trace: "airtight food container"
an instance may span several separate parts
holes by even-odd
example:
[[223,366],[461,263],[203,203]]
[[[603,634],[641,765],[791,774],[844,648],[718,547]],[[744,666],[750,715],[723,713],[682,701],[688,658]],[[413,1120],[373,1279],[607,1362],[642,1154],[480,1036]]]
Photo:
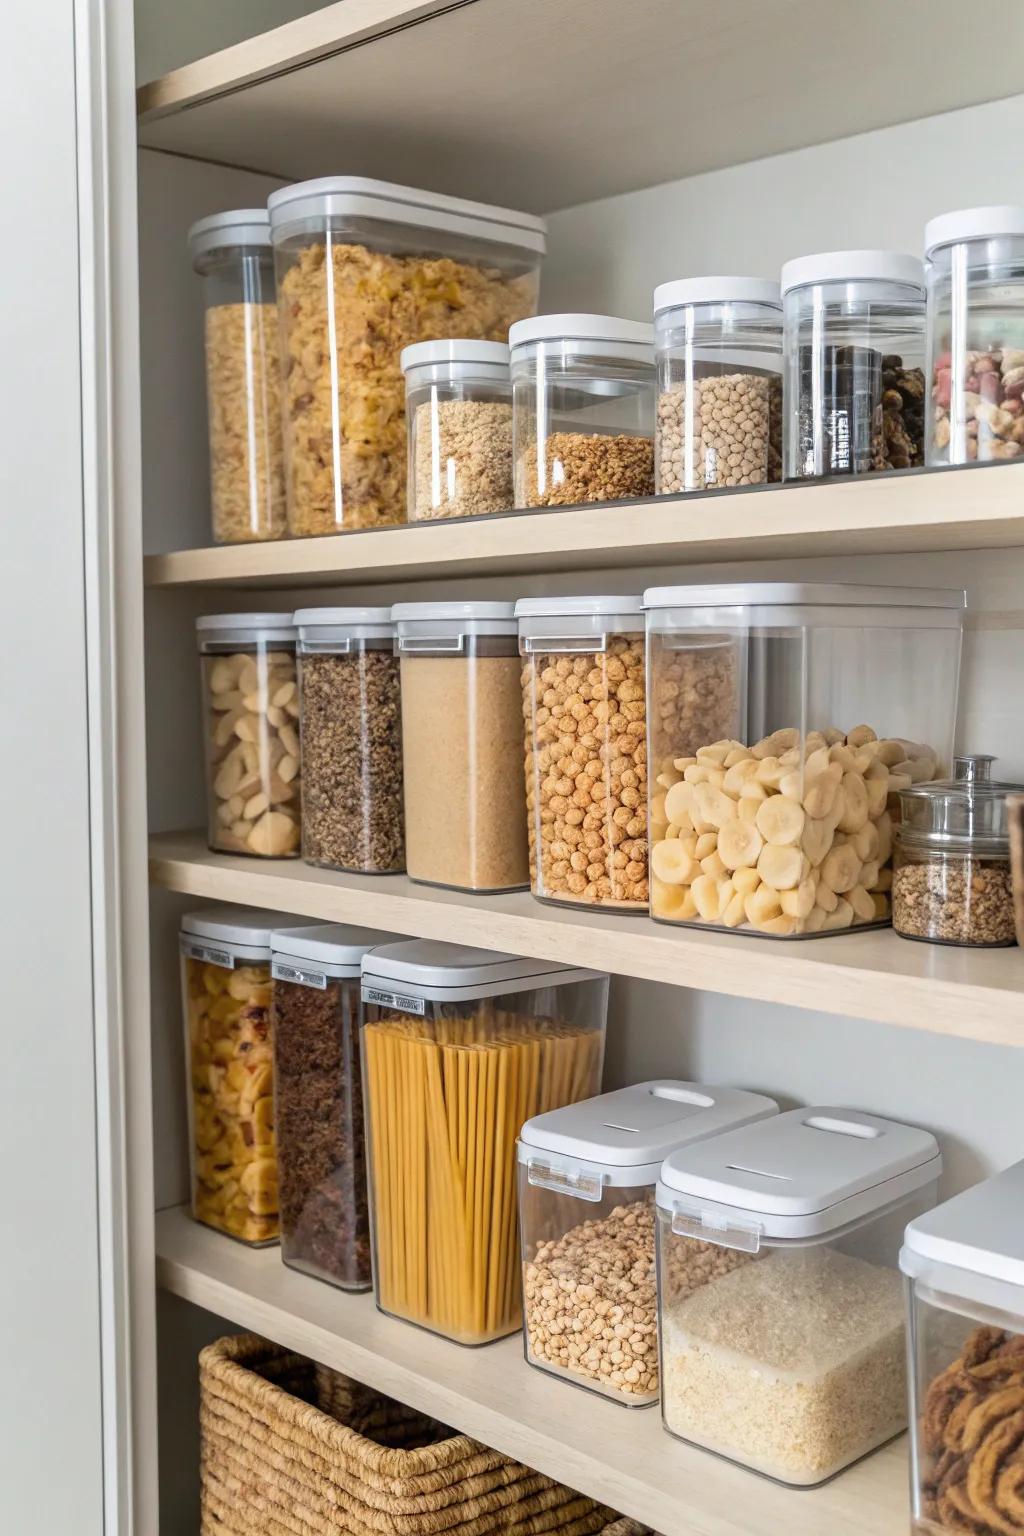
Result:
[[407,871],[417,881],[471,891],[492,892],[526,887],[529,881],[524,780],[522,772],[522,706],[514,608],[512,603],[443,601],[399,604],[392,609],[400,667]]
[[790,1485],[818,1485],[902,1431],[907,1425],[904,1311],[897,1261],[905,1223],[934,1205],[942,1160],[934,1138],[927,1132],[867,1114],[830,1106],[794,1110],[677,1151],[664,1162],[657,1190],[657,1236],[663,1420],[668,1432]]
[[835,584],[755,583],[649,589],[645,594],[648,678],[651,910],[657,920],[706,924],[782,938],[800,937],[889,922],[895,794],[944,771],[951,762],[964,605],[964,592]]
[[778,1112],[774,1101],[757,1094],[676,1081],[644,1082],[536,1116],[523,1125],[518,1145],[519,1212],[522,1249],[525,1354],[528,1362],[568,1382],[608,1396],[627,1407],[653,1404],[659,1396],[655,1286],[654,1194],[662,1160],[680,1146]]
[[597,973],[445,943],[424,941],[383,946],[364,957],[362,980],[362,1050],[370,1155],[374,1282],[379,1309],[470,1346],[517,1332],[521,1322],[520,1264],[516,1214],[515,1145],[522,1124],[534,1115],[592,1096],[600,1087],[607,1004],[608,977]]
[[1024,206],[997,206],[960,210],[931,219],[925,228],[928,318],[928,380],[927,463],[935,465],[1012,460],[1024,453]]
[[306,862],[317,867],[378,874],[402,872],[405,868],[400,679],[394,644],[395,630],[388,607],[299,609],[294,616],[297,640],[302,755],[304,764],[302,806],[302,853]]
[[918,258],[879,249],[819,253],[787,262],[782,268],[786,409],[784,472],[786,479],[860,474],[918,466],[924,463],[925,274]]
[[278,1240],[278,1174],[273,1095],[273,1037],[271,973],[271,933],[300,922],[281,913],[249,908],[215,907],[184,915],[180,930],[192,1211],[194,1219],[257,1247]]
[[268,198],[282,336],[282,385],[289,524],[292,534],[312,535],[405,522],[406,516],[406,446],[405,391],[400,359],[403,348],[422,341],[464,338],[505,343],[511,324],[535,312],[545,241],[545,221],[529,214],[360,177],[327,177],[282,188]]
[[455,339],[418,343],[401,351],[401,366],[406,380],[406,411],[408,430],[408,515],[410,521],[473,516],[506,511],[513,505],[512,449],[512,394],[508,347],[504,342]]
[[286,518],[280,393],[279,339],[269,218],[266,209],[242,209],[219,213],[197,221],[187,235],[194,269],[203,278],[204,327],[213,537],[218,544],[277,539],[286,533]]
[[276,931],[272,935],[274,1093],[282,1260],[289,1266],[346,1290],[366,1290],[371,1286],[370,1237],[364,1137],[362,1076],[359,1049],[360,970],[365,952],[394,938],[387,933],[355,926],[322,924]]
[[585,906],[602,905],[646,913],[648,908],[646,698],[642,601],[639,596],[522,598],[516,605],[522,673],[531,887],[539,899]]
[[301,760],[295,626],[290,612],[205,615],[195,621],[200,656],[208,813],[208,841],[212,850],[275,857],[299,856],[301,832]]
[[659,494],[779,482],[782,471],[782,311],[779,284],[754,277],[699,277],[663,283],[654,292],[655,334],[658,380],[656,451],[657,490]]
[[651,496],[654,492],[655,369],[652,325],[642,322],[592,314],[554,314],[518,322],[510,330],[516,506],[550,507]]
[[1020,1162],[909,1222],[900,1258],[908,1300],[911,1470],[913,1529],[920,1536],[969,1531],[975,1536],[1005,1536],[1020,1525],[1020,1474],[1024,1419],[1024,1236],[1019,1215],[1024,1207],[1024,1162]]

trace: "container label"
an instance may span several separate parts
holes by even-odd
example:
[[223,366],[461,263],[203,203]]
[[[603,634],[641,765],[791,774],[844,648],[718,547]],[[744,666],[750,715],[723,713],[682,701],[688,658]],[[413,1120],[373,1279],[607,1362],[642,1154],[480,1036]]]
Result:
[[425,1015],[425,1001],[421,998],[381,990],[365,985],[362,989],[362,1001],[416,1015]]
[[183,952],[189,957],[224,968],[231,969],[235,968],[236,961],[234,955],[227,951],[190,940],[183,940],[182,945]]
[[311,970],[301,969],[275,959],[272,963],[272,978],[281,980],[300,985],[325,991],[329,980],[325,973]]

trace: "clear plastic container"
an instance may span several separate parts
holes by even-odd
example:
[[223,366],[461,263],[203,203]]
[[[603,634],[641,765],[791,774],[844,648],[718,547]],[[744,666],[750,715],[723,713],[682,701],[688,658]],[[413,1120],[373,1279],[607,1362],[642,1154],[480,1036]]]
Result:
[[528,1362],[572,1384],[608,1396],[628,1407],[654,1404],[659,1395],[655,1277],[654,1194],[662,1160],[680,1146],[778,1112],[774,1101],[760,1095],[675,1081],[651,1081],[615,1091],[534,1117],[523,1126],[518,1144],[519,1215],[522,1245],[525,1356]]
[[1016,459],[1024,450],[1024,207],[998,206],[963,210],[930,220],[925,231],[928,302],[928,362],[929,398],[926,456],[930,466]]
[[657,1189],[657,1238],[663,1421],[669,1432],[786,1484],[815,1487],[901,1432],[907,1426],[905,1325],[898,1259],[905,1223],[934,1205],[942,1161],[934,1138],[925,1131],[843,1108],[816,1107],[791,1111],[683,1149],[666,1159]]
[[195,623],[200,657],[207,776],[208,840],[212,850],[270,857],[299,856],[301,831],[301,762],[295,630],[291,613],[244,613],[201,616]]
[[522,706],[514,608],[510,602],[452,602],[397,604],[392,610],[401,665],[402,727],[407,870],[415,881],[473,891],[502,891],[528,886],[527,828],[522,760]]
[[302,850],[304,861],[318,867],[378,874],[402,872],[405,868],[400,679],[389,607],[302,609],[293,615],[297,631],[303,777]]
[[645,593],[648,655],[651,912],[656,919],[738,929],[784,939],[889,922],[894,792],[933,778],[951,762],[964,605],[964,592],[841,585],[758,583],[651,589]]
[[782,476],[782,311],[779,284],[755,277],[708,277],[674,281],[660,285],[654,292],[655,333],[658,379],[656,450],[656,490],[660,494],[778,482]]
[[642,602],[638,596],[524,598],[516,604],[521,657],[526,756],[526,784],[531,886],[538,899],[582,905],[607,905],[646,913],[648,907],[646,699]]
[[279,335],[269,220],[266,209],[242,209],[209,216],[192,225],[188,238],[194,270],[203,277],[205,344],[213,538],[219,545],[281,538],[287,531],[281,415]]
[[283,404],[289,527],[294,535],[316,535],[406,521],[406,454],[405,393],[399,357],[404,347],[423,340],[462,337],[505,342],[510,324],[535,312],[545,241],[545,221],[527,214],[358,177],[330,177],[285,187],[269,197],[282,337]]
[[378,1307],[383,1311],[472,1346],[516,1332],[522,1321],[515,1181],[515,1142],[522,1124],[533,1115],[592,1096],[600,1088],[607,1004],[608,978],[597,973],[448,944],[427,941],[386,946],[364,957],[362,984],[362,1045],[370,1158],[374,1282]]
[[782,269],[786,410],[784,473],[785,479],[858,474],[918,466],[924,463],[925,309],[923,268],[918,259],[885,250],[829,252],[787,262]]
[[513,505],[512,442],[512,391],[507,344],[459,339],[418,343],[403,350],[400,363],[406,380],[406,413],[408,433],[408,516],[410,521],[472,516],[507,511]]
[[272,934],[274,1102],[280,1205],[281,1256],[286,1265],[347,1290],[368,1290],[371,1285],[370,1232],[364,1137],[362,1077],[359,1047],[360,969],[365,952],[393,940],[392,934],[344,925],[316,925]]
[[516,323],[510,332],[513,415],[515,500],[518,507],[551,507],[652,496],[654,492],[655,375],[652,325],[613,317],[584,314],[554,314]]
[[279,1236],[277,1155],[274,1122],[271,957],[271,933],[300,923],[280,913],[247,908],[215,907],[183,916],[180,931],[192,1214],[195,1219],[255,1247],[275,1242]]
[[899,1263],[905,1275],[909,1313],[911,1474],[913,1529],[918,1536],[944,1536],[948,1531],[976,1536],[1007,1536],[1021,1528],[1021,1454],[1024,1429],[1024,1245],[1020,1215],[1024,1202],[1024,1163],[1020,1162],[909,1223]]
[[1007,797],[1024,791],[1024,786],[994,781],[991,777],[992,756],[957,756],[952,779],[913,786],[900,792],[900,818],[895,830],[892,897],[894,930],[903,937],[938,943],[979,947],[1009,946],[1016,943]]

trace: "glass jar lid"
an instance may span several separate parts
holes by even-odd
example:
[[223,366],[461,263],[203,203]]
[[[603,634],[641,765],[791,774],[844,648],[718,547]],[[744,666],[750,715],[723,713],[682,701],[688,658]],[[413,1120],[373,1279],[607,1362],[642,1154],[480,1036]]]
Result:
[[951,779],[918,784],[900,791],[901,821],[897,829],[897,837],[905,843],[947,849],[951,851],[1006,853],[1009,845],[1007,795],[1024,792],[1024,785],[996,781],[990,775],[995,758],[991,754],[960,755],[954,759],[954,774]]

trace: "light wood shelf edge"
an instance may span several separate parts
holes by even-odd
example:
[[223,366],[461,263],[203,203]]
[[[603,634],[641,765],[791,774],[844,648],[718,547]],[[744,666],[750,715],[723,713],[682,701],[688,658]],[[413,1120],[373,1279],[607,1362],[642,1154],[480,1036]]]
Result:
[[479,1349],[465,1349],[380,1314],[369,1295],[351,1296],[285,1268],[277,1250],[249,1250],[193,1222],[183,1207],[157,1213],[157,1282],[164,1290],[368,1384],[671,1536],[746,1536],[757,1530],[807,1536],[840,1531],[845,1536],[890,1536],[906,1524],[906,1453],[903,1441],[886,1448],[817,1491],[787,1490],[674,1440],[661,1429],[658,1409],[629,1410],[551,1380],[524,1364],[519,1336]]
[[544,906],[525,893],[481,898],[417,885],[402,877],[345,876],[311,868],[298,861],[263,861],[210,853],[199,833],[159,834],[151,840],[150,876],[155,885],[202,899],[278,909],[327,921],[364,923],[410,937],[448,939],[456,931],[462,943],[544,959],[552,959],[632,977],[841,1016],[866,1019],[984,1043],[1024,1046],[1024,960],[1018,950],[977,951],[910,943],[884,930],[790,943],[666,926],[643,918]]

